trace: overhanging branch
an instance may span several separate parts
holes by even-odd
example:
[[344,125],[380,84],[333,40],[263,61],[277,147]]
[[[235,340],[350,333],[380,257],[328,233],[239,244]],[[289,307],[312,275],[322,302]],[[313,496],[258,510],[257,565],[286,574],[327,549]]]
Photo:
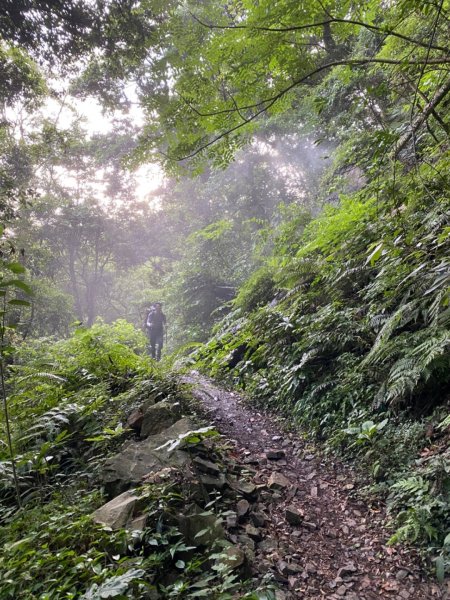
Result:
[[321,27],[336,23],[352,25],[361,27],[378,33],[382,35],[396,37],[410,43],[421,47],[434,49],[445,53],[449,53],[449,48],[436,45],[432,45],[410,37],[391,29],[376,26],[371,24],[356,20],[331,17],[328,19],[307,24],[285,27],[268,27],[253,25],[224,25],[210,24],[203,21],[198,17],[192,13],[190,13],[193,19],[201,25],[209,29],[232,30],[245,30],[266,32],[279,33],[286,33],[299,31]]
[[[166,154],[163,155],[178,162],[192,158],[228,135],[240,129],[255,120],[262,114],[268,110],[279,100],[293,89],[315,75],[327,69],[337,66],[363,66],[370,64],[405,65],[435,65],[450,64],[450,57],[438,59],[425,59],[409,60],[405,61],[392,59],[382,59],[368,57],[361,59],[353,59],[334,61],[321,66],[308,73],[281,90],[273,96],[262,100],[251,105],[243,106],[236,106],[230,109],[226,109],[209,113],[203,113],[192,106],[190,102],[182,98],[199,117],[210,117],[225,114],[238,113],[242,119],[242,111],[253,109],[257,109],[255,113],[244,120],[240,123],[220,134],[196,150],[189,154],[181,157],[171,157]],[[443,98],[445,95],[435,104],[435,98],[430,102],[431,108],[425,107],[423,112],[419,117],[423,119],[418,126],[419,127],[431,112]]]

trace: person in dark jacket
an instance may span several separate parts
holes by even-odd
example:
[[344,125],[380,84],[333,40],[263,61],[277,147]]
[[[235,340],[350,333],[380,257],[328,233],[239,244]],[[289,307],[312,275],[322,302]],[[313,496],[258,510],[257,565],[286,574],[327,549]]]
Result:
[[162,310],[162,304],[158,302],[153,305],[153,310],[149,311],[146,324],[150,342],[151,357],[159,361],[161,358],[161,353],[164,342],[164,335],[166,331],[166,317]]

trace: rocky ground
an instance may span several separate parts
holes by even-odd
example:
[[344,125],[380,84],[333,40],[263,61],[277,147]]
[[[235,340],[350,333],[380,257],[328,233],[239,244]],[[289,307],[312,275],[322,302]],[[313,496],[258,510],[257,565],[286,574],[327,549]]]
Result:
[[228,478],[228,483],[239,492],[235,499],[235,511],[227,519],[227,537],[245,552],[252,574],[257,577],[271,573],[280,586],[279,599],[375,600],[380,598],[400,600],[445,599],[450,598],[448,591],[427,578],[416,556],[410,550],[385,546],[389,535],[383,527],[385,516],[383,509],[369,506],[357,497],[355,480],[348,468],[316,453],[300,438],[277,427],[274,420],[246,406],[236,393],[224,391],[196,372],[182,378],[183,384],[188,385],[193,396],[201,403],[209,419],[230,443],[227,461],[232,461],[235,477]]

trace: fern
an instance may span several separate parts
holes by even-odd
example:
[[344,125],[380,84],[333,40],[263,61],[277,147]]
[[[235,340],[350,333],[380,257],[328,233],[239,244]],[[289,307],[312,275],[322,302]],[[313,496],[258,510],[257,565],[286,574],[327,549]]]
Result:
[[412,355],[418,359],[418,364],[422,370],[423,370],[438,358],[444,355],[450,345],[450,333],[446,331],[442,331],[438,336],[431,337],[418,346],[412,351]]
[[58,383],[62,384],[67,383],[67,379],[61,376],[48,372],[36,372],[21,377],[16,380],[17,385],[26,381],[33,381],[41,379],[46,379]]
[[363,362],[363,366],[367,366],[378,362],[383,355],[384,346],[397,328],[404,327],[404,326],[418,317],[419,313],[419,301],[416,299],[413,300],[401,306],[386,320],[379,333],[372,348],[366,357]]

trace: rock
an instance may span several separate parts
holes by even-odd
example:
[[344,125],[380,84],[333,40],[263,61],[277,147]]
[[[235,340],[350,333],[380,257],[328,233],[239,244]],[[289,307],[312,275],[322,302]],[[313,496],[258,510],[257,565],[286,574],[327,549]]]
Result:
[[346,592],[347,594],[347,589],[345,585],[341,585],[336,591],[336,595],[337,594],[340,596],[345,596]]
[[255,511],[250,514],[250,518],[255,526],[258,527],[264,527],[266,522],[266,518],[264,514],[263,513],[259,511]]
[[148,484],[159,484],[165,482],[174,480],[179,472],[179,469],[172,467],[166,467],[155,473],[150,473],[146,475],[143,479],[143,483]]
[[285,457],[285,453],[284,450],[276,449],[268,449],[265,454],[268,460],[277,460],[281,459]]
[[407,570],[403,569],[400,569],[396,574],[396,579],[401,581],[407,577],[409,573]]
[[283,575],[287,575],[287,570],[288,564],[287,562],[283,560],[279,560],[277,563],[277,570]]
[[228,484],[225,475],[221,472],[218,477],[214,477],[210,475],[205,474],[201,474],[199,479],[202,485],[207,492],[211,492],[215,490],[223,490]]
[[139,516],[132,520],[129,526],[129,529],[133,531],[142,531],[145,529],[147,522],[147,515],[144,514]]
[[318,525],[312,522],[304,521],[303,521],[302,525],[306,528],[313,531],[318,529]]
[[287,575],[296,575],[300,574],[303,570],[303,569],[298,563],[292,562],[287,564],[286,571]]
[[248,498],[252,499],[256,497],[257,493],[257,489],[255,485],[249,482],[243,481],[233,486],[235,490]]
[[239,521],[243,520],[249,512],[250,506],[248,501],[244,499],[240,499],[242,500],[239,500],[236,506],[236,510],[238,518]]
[[245,527],[245,531],[246,535],[250,537],[253,540],[257,542],[261,541],[262,537],[260,530],[248,523]]
[[228,514],[226,517],[226,525],[227,529],[237,528],[237,514],[235,513],[231,513],[233,514]]
[[290,486],[290,482],[285,476],[280,473],[276,472],[272,473],[268,481],[268,487],[271,489],[283,489]]
[[278,548],[278,544],[275,540],[271,539],[266,539],[258,543],[258,550],[265,553],[270,553],[277,549]]
[[314,563],[310,562],[305,565],[305,571],[310,574],[315,574],[317,571],[316,565]]
[[215,476],[213,477],[218,477],[222,470],[214,463],[210,461],[203,459],[199,457],[196,457],[192,460],[195,466],[199,471]]
[[132,428],[135,432],[140,433],[141,428],[144,416],[144,415],[141,409],[136,409],[128,416],[126,424],[128,428]]
[[164,398],[164,394],[159,390],[155,389],[147,395],[146,399],[140,407],[143,413],[144,413],[152,406],[156,403]]
[[124,445],[121,452],[106,460],[102,474],[102,480],[105,485],[105,489],[110,496],[115,496],[129,488],[138,485],[146,475],[160,471],[164,467],[183,467],[189,460],[188,454],[180,450],[175,450],[169,453],[166,448],[159,448],[168,441],[195,429],[194,423],[189,418],[184,418],[175,423],[163,433],[151,436],[144,441],[137,442],[131,441]]
[[228,566],[231,570],[235,570],[243,564],[245,560],[245,554],[243,550],[238,546],[231,545],[225,549],[223,553],[221,553],[225,556],[222,556],[219,562]]
[[285,511],[285,517],[287,522],[291,525],[296,526],[302,524],[304,517],[304,513],[300,510],[293,506],[288,506]]
[[93,513],[92,517],[95,522],[107,526],[114,530],[126,527],[132,523],[135,516],[143,505],[144,501],[131,491],[126,491],[102,506]]
[[218,541],[225,538],[225,533],[223,527],[217,521],[217,515],[213,513],[207,513],[199,506],[195,504],[188,509],[187,514],[179,514],[176,519],[180,532],[183,534],[186,544],[194,546],[203,545],[211,545]]
[[143,438],[160,433],[173,425],[181,416],[181,408],[180,404],[165,400],[148,407],[144,414],[140,432],[140,436]]
[[353,575],[357,570],[356,566],[352,563],[348,563],[348,564],[338,570],[337,577],[344,578]]
[[273,566],[272,562],[268,560],[265,560],[260,557],[258,557],[257,565],[256,563],[255,566],[258,572],[265,575],[269,573],[270,573],[271,570]]
[[244,534],[242,535],[238,535],[237,538],[238,542],[243,546],[247,548],[250,548],[253,552],[255,549],[255,542],[248,536]]

